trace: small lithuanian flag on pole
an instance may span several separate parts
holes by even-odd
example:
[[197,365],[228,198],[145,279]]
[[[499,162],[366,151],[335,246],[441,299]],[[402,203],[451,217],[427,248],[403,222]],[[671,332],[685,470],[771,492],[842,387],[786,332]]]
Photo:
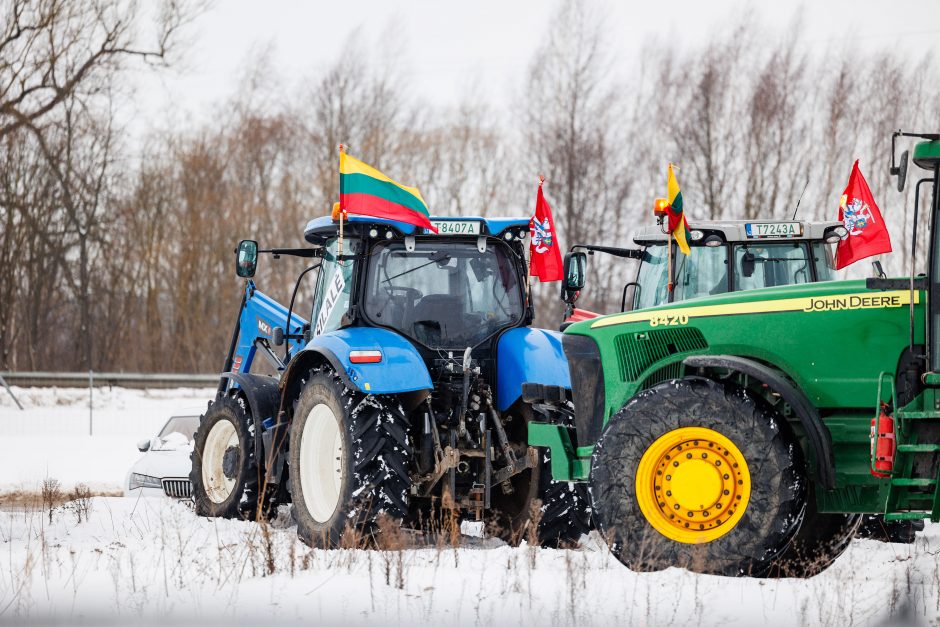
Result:
[[668,165],[667,182],[667,203],[668,229],[675,239],[681,251],[686,255],[691,254],[688,242],[691,238],[691,233],[683,211],[682,193],[673,171],[673,163]]
[[437,233],[437,229],[430,223],[428,206],[417,188],[406,186],[395,181],[371,166],[345,153],[341,146],[340,159],[340,196],[339,209],[342,214],[355,214],[402,222],[425,228]]

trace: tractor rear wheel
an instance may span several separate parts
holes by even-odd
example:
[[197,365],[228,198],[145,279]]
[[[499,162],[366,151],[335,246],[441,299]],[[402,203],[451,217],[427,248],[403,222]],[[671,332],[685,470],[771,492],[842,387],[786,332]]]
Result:
[[917,533],[923,531],[925,527],[925,521],[919,520],[885,521],[883,515],[865,515],[855,537],[875,540],[887,543],[911,544],[915,542]]
[[542,514],[540,520],[538,533],[541,546],[554,548],[577,547],[582,536],[591,531],[591,514],[590,497],[586,484],[581,482],[555,481],[551,479],[551,470],[549,464],[544,464],[541,469],[542,477],[542,487],[540,497],[542,501]]
[[[491,506],[486,525],[487,535],[500,538],[512,546],[517,546],[524,540],[533,541],[537,539],[538,529],[534,526],[537,515],[541,473],[545,468],[541,465],[537,465],[513,476],[502,484],[493,486],[491,492]],[[533,418],[531,407],[522,404],[521,408],[504,413],[502,419],[509,442],[522,443],[527,441],[527,425]],[[528,449],[524,447],[517,447],[516,454],[517,458],[521,457]]]
[[767,404],[740,388],[699,377],[665,382],[637,394],[609,422],[593,451],[590,483],[594,520],[602,534],[612,541],[614,554],[632,570],[649,571],[678,566],[697,572],[732,576],[761,574],[768,569],[774,556],[784,549],[799,525],[805,501],[801,459],[780,419]]
[[251,431],[251,417],[243,399],[229,395],[211,403],[205,414],[201,416],[199,426],[194,438],[194,449],[191,455],[192,466],[190,474],[196,513],[201,516],[232,518],[254,519],[257,511],[259,473],[254,453],[254,443]]
[[799,529],[786,550],[775,559],[769,575],[776,577],[810,578],[826,570],[849,546],[856,534],[862,521],[862,515],[821,513],[817,509],[815,496],[810,489],[808,496],[805,514]]
[[384,514],[393,519],[402,519],[407,515],[409,506],[411,447],[406,419],[398,401],[390,397],[365,396],[349,391],[331,371],[316,371],[309,375],[296,403],[290,431],[289,465],[293,515],[299,538],[308,545],[322,548],[367,545],[375,532],[380,515]]

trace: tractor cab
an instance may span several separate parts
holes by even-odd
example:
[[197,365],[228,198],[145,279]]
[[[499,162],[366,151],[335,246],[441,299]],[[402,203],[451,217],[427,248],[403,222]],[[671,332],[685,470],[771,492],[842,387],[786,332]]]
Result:
[[385,328],[408,339],[430,363],[441,356],[443,351],[464,353],[469,348],[475,357],[492,358],[491,342],[501,331],[529,323],[533,314],[527,309],[525,292],[524,241],[528,231],[528,218],[431,218],[439,233],[409,224],[363,216],[350,216],[344,225],[341,239],[338,222],[327,216],[310,221],[305,231],[307,241],[322,249],[322,261],[312,306],[312,338],[351,325]]
[[[841,221],[812,222],[808,221],[768,222],[723,220],[694,222],[689,245],[691,253],[685,256],[672,245],[672,260],[668,258],[667,236],[659,225],[643,226],[633,236],[635,247],[631,249],[588,245],[575,245],[568,254],[582,257],[600,252],[638,260],[635,279],[624,285],[620,311],[650,308],[667,303],[729,292],[834,280],[834,262],[831,246],[846,235]],[[590,317],[586,311],[572,309],[567,317],[574,321]],[[579,290],[564,289],[563,298],[572,306]],[[671,270],[673,290],[669,289]],[[570,259],[565,267],[572,268]]]

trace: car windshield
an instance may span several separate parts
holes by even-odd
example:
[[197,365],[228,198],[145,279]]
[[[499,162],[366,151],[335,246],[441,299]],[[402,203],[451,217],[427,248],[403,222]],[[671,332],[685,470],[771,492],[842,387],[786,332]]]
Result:
[[164,439],[175,433],[183,435],[189,442],[193,440],[198,426],[199,420],[199,416],[173,416],[165,425],[158,435],[159,438]]
[[366,314],[374,323],[394,329],[430,348],[461,348],[478,345],[500,329],[518,323],[523,315],[523,296],[519,277],[511,257],[512,251],[502,244],[489,242],[484,252],[480,252],[475,242],[448,242],[436,240],[417,241],[413,250],[409,252],[402,243],[380,243],[374,248],[370,257],[365,304]]

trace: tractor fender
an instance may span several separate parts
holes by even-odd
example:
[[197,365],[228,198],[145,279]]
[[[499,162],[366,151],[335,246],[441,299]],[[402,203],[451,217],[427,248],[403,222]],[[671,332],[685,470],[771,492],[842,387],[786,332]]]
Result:
[[[353,327],[327,333],[313,338],[291,362],[283,379],[285,384],[282,388],[289,389],[290,380],[320,363],[328,363],[348,388],[367,394],[396,394],[433,389],[433,384],[429,372],[420,354],[412,344],[400,335],[386,329],[369,327]],[[380,351],[381,361],[374,363],[352,363],[350,356],[351,351]]]
[[825,488],[832,489],[836,487],[831,435],[822,420],[817,409],[798,388],[778,371],[751,359],[730,355],[695,355],[682,360],[686,368],[720,368],[744,374],[764,384],[777,393],[790,405],[803,427],[816,461],[817,478]]
[[270,418],[276,418],[278,411],[281,397],[278,385],[278,379],[271,377],[239,372],[226,372],[221,374],[222,379],[228,379],[235,384],[243,395],[254,426],[254,439],[255,459],[260,461],[265,459],[262,435],[262,423]]
[[524,383],[532,383],[548,386],[555,386],[571,390],[571,383],[567,360],[563,351],[560,332],[524,327],[508,330],[499,337],[497,348],[497,370],[496,395],[497,409],[501,412],[505,411],[522,396]]

